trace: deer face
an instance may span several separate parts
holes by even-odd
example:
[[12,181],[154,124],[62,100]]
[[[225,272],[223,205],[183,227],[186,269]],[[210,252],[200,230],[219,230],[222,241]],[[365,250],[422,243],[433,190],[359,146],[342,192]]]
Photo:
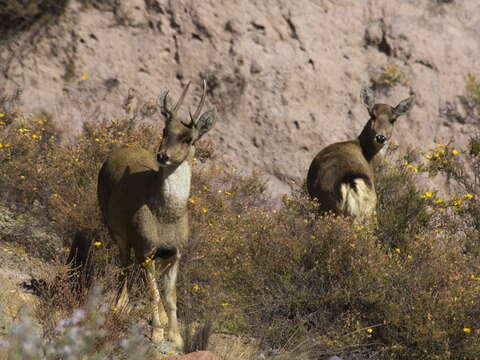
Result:
[[395,108],[385,104],[375,104],[374,96],[372,91],[364,88],[361,94],[362,100],[369,112],[370,118],[365,127],[364,132],[367,136],[369,144],[373,154],[375,154],[382,149],[391,137],[392,135],[394,125],[398,117],[407,113],[410,111],[414,104],[415,96],[413,95],[406,99],[401,101]]
[[187,122],[179,118],[177,114],[178,109],[182,103],[190,85],[189,81],[173,110],[169,103],[168,94],[168,90],[164,90],[157,100],[157,110],[164,118],[166,122],[161,143],[157,155],[157,160],[160,166],[165,167],[173,166],[174,167],[180,165],[193,152],[194,144],[207,132],[212,128],[215,122],[216,112],[214,107],[200,115],[205,100],[206,90],[206,85],[204,80],[202,99],[194,115],[189,112],[190,118]]

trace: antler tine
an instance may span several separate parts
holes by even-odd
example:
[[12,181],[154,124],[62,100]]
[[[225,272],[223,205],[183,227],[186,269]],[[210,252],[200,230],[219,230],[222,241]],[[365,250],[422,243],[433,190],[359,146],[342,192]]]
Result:
[[169,90],[167,89],[162,89],[161,93],[158,97],[156,103],[156,108],[159,113],[167,117],[169,117],[171,113],[170,105],[168,99]]
[[195,119],[191,112],[191,111],[190,107],[188,110],[190,118],[191,125],[192,124],[194,124],[195,120]]
[[193,116],[192,121],[196,121],[200,115],[201,112],[205,102],[206,92],[206,82],[204,78],[203,83],[203,91],[201,99],[199,104]]
[[172,114],[176,114],[176,113],[183,102],[190,85],[191,82],[189,81],[185,87],[180,97],[174,107],[172,111]]

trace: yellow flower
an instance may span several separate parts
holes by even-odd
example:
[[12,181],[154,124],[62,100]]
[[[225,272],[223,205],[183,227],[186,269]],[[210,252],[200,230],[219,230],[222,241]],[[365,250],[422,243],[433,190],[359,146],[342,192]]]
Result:
[[39,139],[40,137],[40,136],[36,134],[32,134],[31,137],[31,138],[35,140],[35,139]]
[[401,251],[400,248],[395,248],[395,252],[398,253],[402,252]]
[[96,241],[92,243],[92,245],[98,247],[102,245],[102,242],[100,241]]
[[462,204],[462,200],[453,200],[452,203],[453,206],[458,206]]
[[94,141],[98,142],[102,141],[98,138],[95,138]]
[[6,114],[2,113],[0,113],[0,118],[2,118],[6,116]]
[[354,247],[355,249],[356,245],[355,243],[351,243],[350,245],[353,249]]
[[197,284],[196,284],[192,286],[192,290],[196,292],[200,291],[201,289],[201,287]]
[[116,306],[112,305],[110,309],[115,312],[119,310]]
[[445,146],[445,145],[441,143],[440,143],[436,145],[439,147],[442,148],[446,147]]
[[358,226],[354,229],[357,231],[361,231],[365,230],[365,227],[363,226]]
[[83,72],[81,76],[81,80],[87,80],[88,78],[88,76],[86,72]]
[[59,195],[55,193],[52,193],[50,196],[51,199],[55,199],[59,197]]
[[151,259],[147,257],[141,264],[141,265],[145,267],[145,266],[149,266],[147,265],[152,261]]
[[2,121],[0,121],[0,126],[6,125],[6,122]]
[[463,328],[463,332],[466,333],[470,333],[471,331],[471,329],[469,328],[465,328],[467,327]]
[[433,230],[435,233],[439,233],[440,231],[440,229],[435,229]]
[[293,179],[292,179],[290,181],[292,184],[296,184],[296,181]]
[[419,235],[415,235],[416,240],[417,239],[421,239],[421,236]]
[[232,193],[227,191],[224,191],[225,195],[232,195]]
[[206,213],[209,211],[207,210],[209,209],[203,208],[201,209],[202,213]]
[[224,308],[228,307],[230,304],[226,302],[225,303],[221,303],[221,306]]
[[410,164],[408,164],[407,167],[409,169],[416,173],[418,172],[418,168]]
[[368,328],[367,331],[367,333],[371,334],[372,332],[373,334],[373,329],[372,328]]
[[26,176],[22,175],[20,175],[20,179],[23,180],[27,179],[26,178]]
[[437,199],[436,198],[435,203],[440,204],[444,202],[444,200],[442,199]]
[[469,193],[465,193],[467,194],[464,194],[464,198],[467,199],[472,199],[474,197],[473,194]]
[[189,198],[189,202],[192,204],[195,204],[196,200],[192,198]]
[[454,156],[455,154],[455,156],[459,154],[459,151],[455,149],[454,149],[451,151]]
[[424,199],[429,198],[433,196],[433,193],[428,191],[426,193],[420,196],[423,200]]
[[480,281],[480,277],[478,277],[472,274],[471,276],[470,274],[470,279],[474,281]]
[[[203,190],[207,191],[208,189],[209,191],[209,187],[205,185],[203,186]],[[221,192],[221,191],[222,190],[218,191]]]

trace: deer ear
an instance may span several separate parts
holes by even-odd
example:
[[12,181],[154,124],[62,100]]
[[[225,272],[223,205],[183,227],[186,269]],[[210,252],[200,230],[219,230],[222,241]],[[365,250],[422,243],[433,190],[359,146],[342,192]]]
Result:
[[395,107],[393,111],[394,113],[397,117],[405,114],[409,112],[412,108],[415,102],[415,95],[413,95],[408,98],[403,100]]
[[213,128],[214,123],[215,125],[216,117],[216,110],[217,109],[213,108],[203,113],[195,124],[195,128],[198,130],[199,134],[199,139],[204,134]]
[[373,108],[375,104],[375,95],[373,91],[369,88],[365,86],[361,88],[360,96],[361,100],[364,105],[365,105],[369,112],[370,113]]

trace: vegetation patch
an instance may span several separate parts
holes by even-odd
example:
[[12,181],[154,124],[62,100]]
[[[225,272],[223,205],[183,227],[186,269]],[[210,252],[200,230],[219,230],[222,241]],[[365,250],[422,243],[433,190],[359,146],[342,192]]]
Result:
[[[480,352],[480,338],[478,296],[480,289],[480,267],[479,136],[474,136],[467,149],[456,149],[450,144],[442,144],[422,152],[410,152],[399,162],[380,161],[377,165],[377,188],[379,202],[376,219],[371,226],[355,226],[347,219],[330,215],[318,216],[316,203],[309,200],[300,187],[293,195],[284,197],[282,208],[275,210],[269,207],[261,178],[254,174],[246,178],[237,177],[234,169],[216,167],[209,158],[216,156],[210,142],[199,143],[194,163],[193,187],[189,203],[191,218],[191,239],[182,259],[178,288],[179,317],[186,329],[204,329],[197,336],[197,343],[206,344],[209,332],[225,332],[243,338],[255,338],[264,353],[279,358],[291,356],[308,359],[331,354],[343,356],[375,356],[387,359],[475,359]],[[82,327],[75,341],[91,345],[80,352],[85,359],[95,359],[91,346],[100,354],[128,356],[128,344],[138,344],[130,332],[148,321],[148,311],[143,306],[147,294],[138,271],[134,271],[133,308],[129,315],[108,306],[117,285],[119,273],[117,254],[101,222],[96,197],[96,176],[101,165],[111,151],[118,146],[139,145],[152,150],[158,145],[160,130],[150,125],[135,125],[126,118],[111,123],[85,124],[82,134],[72,143],[61,143],[57,129],[46,116],[4,110],[0,115],[0,188],[3,206],[18,209],[42,221],[44,227],[57,235],[62,242],[49,250],[53,254],[31,250],[43,246],[41,242],[26,243],[26,251],[33,256],[43,256],[57,266],[57,278],[39,292],[40,300],[35,315],[42,325],[41,336],[28,336],[45,355],[52,350],[56,357],[66,356],[58,349],[84,349],[77,342],[69,343],[71,329]],[[76,289],[68,286],[69,273],[64,266],[66,255],[62,250],[80,230],[92,241],[93,280],[91,287]],[[419,175],[448,174],[458,191],[452,198],[440,197],[434,189],[419,189]],[[29,358],[25,335],[36,330],[14,328],[9,341],[1,345],[19,358]],[[199,349],[190,340],[189,349]]]

